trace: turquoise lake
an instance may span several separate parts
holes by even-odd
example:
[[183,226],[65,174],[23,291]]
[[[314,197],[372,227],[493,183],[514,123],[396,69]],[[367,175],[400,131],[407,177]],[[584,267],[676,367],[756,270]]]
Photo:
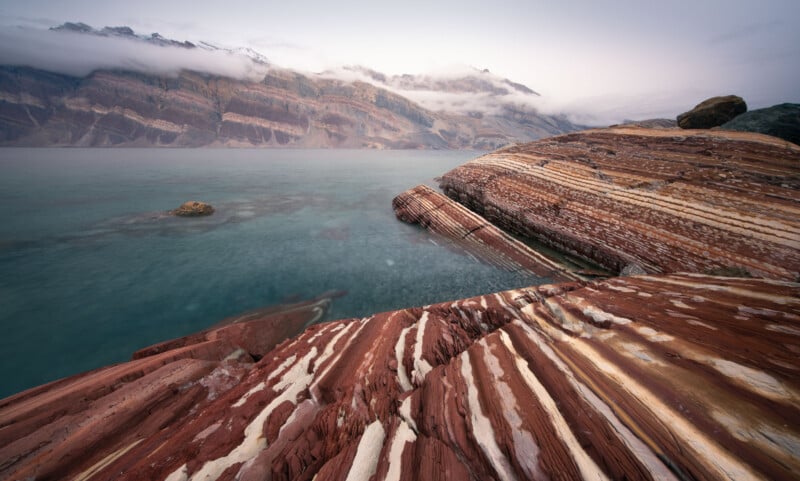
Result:
[[[473,152],[204,149],[0,149],[0,398],[45,382],[128,359],[138,348],[201,330],[228,316],[277,303],[314,297],[332,289],[347,292],[335,300],[325,320],[365,316],[377,312],[455,299],[544,282],[528,274],[508,272],[481,263],[420,228],[397,221],[390,206],[393,196],[422,182],[435,186],[434,178],[480,154]],[[174,218],[163,214],[187,200],[202,200],[215,205],[217,212],[209,218]]]

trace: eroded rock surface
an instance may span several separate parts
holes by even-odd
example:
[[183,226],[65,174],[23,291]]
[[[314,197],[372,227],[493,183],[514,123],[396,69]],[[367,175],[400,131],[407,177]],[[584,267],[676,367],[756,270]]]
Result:
[[795,281],[800,273],[800,147],[776,138],[752,133],[721,131],[672,131],[663,129],[611,128],[564,135],[504,149],[482,156],[445,174],[440,182],[445,193],[500,227],[588,259],[616,272],[633,263],[650,272],[709,272],[723,268],[744,269],[752,275]]
[[556,281],[565,281],[578,280],[583,278],[569,271],[563,264],[532,249],[499,229],[482,217],[443,195],[424,185],[420,185],[397,196],[392,203],[396,216],[405,222],[419,225],[456,243],[486,262],[514,271],[523,269],[542,277],[546,277]]
[[[232,348],[199,343],[214,355],[185,357],[117,388],[111,377],[85,376],[66,384],[49,385],[0,403],[0,477],[7,479],[119,479],[156,480],[271,479],[275,480],[550,479],[796,479],[800,474],[800,377],[797,356],[800,351],[800,283],[687,275],[633,277],[534,287],[457,301],[314,325],[297,337],[279,345],[251,367],[237,371],[222,361]],[[108,369],[135,371],[134,363],[152,362],[185,349],[179,348]],[[81,398],[75,384],[94,394]],[[64,403],[69,392],[78,402]],[[220,386],[211,397],[208,385]]]
[[257,360],[270,351],[280,342],[301,332],[307,325],[319,321],[330,306],[332,293],[313,300],[255,311],[225,320],[215,327],[196,334],[155,345],[135,353],[132,361],[73,376],[28,390],[0,401],[0,479],[68,479],[82,472],[87,460],[99,461],[127,445],[136,444],[166,428],[171,429],[187,420],[191,412],[202,408],[239,383]]

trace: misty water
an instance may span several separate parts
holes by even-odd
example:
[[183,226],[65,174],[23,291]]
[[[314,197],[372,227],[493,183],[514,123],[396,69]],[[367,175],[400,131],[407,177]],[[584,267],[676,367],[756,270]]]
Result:
[[[206,328],[225,317],[272,304],[311,298],[333,289],[347,293],[335,300],[325,320],[368,315],[375,312],[432,303],[543,282],[527,274],[507,272],[481,263],[416,226],[404,224],[394,217],[390,202],[395,195],[420,183],[435,185],[433,178],[478,155],[472,152],[274,150],[58,149],[0,149],[0,398],[32,386],[111,363],[125,361],[139,348]],[[187,200],[204,200],[216,206],[217,212],[209,218],[174,218],[163,213]]]

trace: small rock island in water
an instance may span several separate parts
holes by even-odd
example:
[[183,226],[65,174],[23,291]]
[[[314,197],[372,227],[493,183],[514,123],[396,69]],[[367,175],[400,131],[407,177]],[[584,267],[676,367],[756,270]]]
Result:
[[207,203],[199,201],[188,201],[183,203],[179,208],[169,211],[169,214],[182,217],[189,217],[208,216],[214,213],[214,207]]

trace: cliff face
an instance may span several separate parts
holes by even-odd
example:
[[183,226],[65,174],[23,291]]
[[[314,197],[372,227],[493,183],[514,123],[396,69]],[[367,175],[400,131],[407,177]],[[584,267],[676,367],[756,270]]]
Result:
[[445,193],[502,227],[598,263],[616,272],[633,263],[650,272],[716,272],[727,269],[775,279],[797,280],[800,273],[800,147],[780,139],[752,133],[717,131],[676,131],[665,129],[615,128],[569,134],[503,149],[472,161],[445,174],[440,182]]
[[573,130],[574,126],[564,119],[542,115],[528,108],[499,105],[491,112],[458,113],[428,110],[401,95],[365,82],[349,82],[273,68],[261,82],[242,81],[213,75],[185,71],[175,78],[120,71],[97,71],[81,79],[28,68],[0,67],[0,145],[41,146],[160,146],[183,147],[215,146],[388,148],[492,149],[504,145]]
[[[772,281],[687,275],[649,276],[536,287],[313,326],[255,362],[227,336],[218,332],[215,344],[197,339],[119,366],[18,395],[0,403],[0,477],[7,479],[304,479],[410,480],[415,479],[796,479],[800,470],[796,449],[800,433],[800,384],[796,360],[799,345],[800,284]],[[140,373],[147,363],[161,368]]]

